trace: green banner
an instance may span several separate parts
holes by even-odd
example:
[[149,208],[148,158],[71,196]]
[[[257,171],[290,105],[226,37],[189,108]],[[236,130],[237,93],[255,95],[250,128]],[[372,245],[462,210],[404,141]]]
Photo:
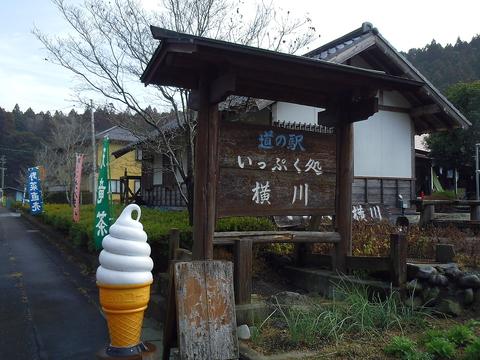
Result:
[[109,140],[107,136],[103,141],[103,146],[102,157],[99,165],[98,176],[98,182],[96,196],[94,227],[94,236],[95,246],[97,250],[102,249],[102,239],[108,234],[109,230],[111,217],[110,202],[109,171]]

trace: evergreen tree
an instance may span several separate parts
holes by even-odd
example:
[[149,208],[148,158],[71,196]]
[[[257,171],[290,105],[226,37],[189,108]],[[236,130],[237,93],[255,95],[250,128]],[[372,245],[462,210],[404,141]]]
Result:
[[450,87],[446,93],[449,99],[467,118],[473,125],[467,129],[458,129],[448,132],[443,132],[432,134],[426,140],[428,147],[431,151],[431,155],[439,164],[449,168],[460,168],[464,166],[468,166],[475,167],[473,155],[475,154],[475,144],[480,142],[480,81],[468,83],[460,83]]

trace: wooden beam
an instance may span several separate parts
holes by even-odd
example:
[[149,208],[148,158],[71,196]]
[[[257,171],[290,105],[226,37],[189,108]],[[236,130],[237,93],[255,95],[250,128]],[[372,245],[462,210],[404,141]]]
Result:
[[[215,104],[225,100],[228,96],[235,92],[236,88],[236,77],[234,73],[229,72],[216,78],[212,80],[209,89],[209,104]],[[198,90],[192,90],[189,95],[187,106],[191,109],[197,111],[200,109],[200,94]]]
[[392,112],[405,113],[409,114],[411,110],[410,108],[394,106],[384,105],[379,105],[378,108],[379,110]]
[[214,245],[233,245],[235,241],[240,240],[251,241],[254,243],[338,243],[341,241],[340,234],[335,232],[315,232],[301,231],[281,232],[283,231],[275,232],[258,232],[223,232],[214,234]]
[[421,116],[434,114],[438,113],[442,111],[441,107],[437,104],[428,104],[430,105],[421,106],[411,109],[410,114],[412,118],[416,118]]
[[287,86],[282,86],[278,84],[281,82],[261,82],[253,78],[246,79],[244,78],[237,78],[236,89],[236,95],[265,99],[288,102],[303,105],[318,107],[325,107],[327,103],[327,98],[322,91],[311,89],[305,89],[305,87]]
[[196,156],[195,163],[194,201],[193,218],[193,259],[198,260],[213,259],[213,236],[216,218],[216,187],[218,171],[218,158],[217,154],[218,142],[219,116],[217,104],[211,105],[209,100],[210,88],[210,84],[206,79],[202,79],[199,92],[200,106],[198,113],[198,122],[195,152]]
[[361,98],[357,101],[355,101],[351,104],[349,112],[349,122],[355,122],[365,120],[367,119],[378,111],[378,97],[369,97],[367,98]]
[[216,79],[212,81],[210,89],[210,94],[209,98],[211,104],[217,103],[223,101],[230,95],[235,92],[236,88],[236,75],[230,72],[216,78]]
[[[318,124],[326,126],[336,126],[340,120],[341,117],[343,122],[350,123],[365,120],[374,114],[379,111],[378,98],[370,95],[370,97],[363,97],[344,104],[344,106],[337,104],[330,105],[325,111],[318,113]],[[344,114],[340,116],[339,111],[341,107]]]
[[343,63],[347,60],[375,45],[375,36],[369,36],[357,43],[353,46],[345,50],[330,58],[329,61],[337,63]]

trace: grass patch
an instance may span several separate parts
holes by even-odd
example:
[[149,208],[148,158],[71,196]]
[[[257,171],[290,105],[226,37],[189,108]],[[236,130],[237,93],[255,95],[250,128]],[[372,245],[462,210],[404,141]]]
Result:
[[[403,304],[397,292],[391,291],[390,295],[383,297],[371,295],[367,287],[355,285],[346,280],[335,289],[333,301],[327,303],[311,300],[304,304],[286,306],[276,302],[273,311],[257,330],[255,342],[268,352],[279,351],[279,347],[289,343],[289,349],[307,348],[313,350],[326,342],[332,342],[337,343],[351,336],[363,337],[371,339],[382,335],[387,331],[403,332],[407,329],[417,328],[422,325],[422,321],[417,320],[428,316],[428,312],[421,309],[414,309]],[[277,339],[271,339],[276,335]],[[280,342],[278,336],[282,337]],[[281,336],[278,331],[281,330]]]

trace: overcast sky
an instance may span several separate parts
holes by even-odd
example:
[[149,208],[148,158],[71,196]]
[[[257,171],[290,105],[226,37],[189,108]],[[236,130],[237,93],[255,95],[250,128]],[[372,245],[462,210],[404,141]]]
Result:
[[[342,0],[315,1],[301,0],[274,0],[275,5],[292,11],[298,15],[308,13],[321,38],[318,44],[325,43],[357,28],[365,21],[371,22],[393,46],[402,51],[415,47],[423,47],[433,39],[442,44],[455,43],[457,38],[468,41],[474,36],[480,33],[480,2],[476,0],[459,0],[455,1],[433,0],[374,1]],[[17,102],[22,110],[32,107],[36,111],[61,109],[67,112],[72,106],[74,78],[67,71],[44,60],[47,55],[31,32],[34,25],[49,34],[65,33],[69,28],[60,17],[52,4],[47,0],[0,0],[0,106],[10,111]],[[154,9],[158,2],[153,0],[143,0],[148,9]]]

